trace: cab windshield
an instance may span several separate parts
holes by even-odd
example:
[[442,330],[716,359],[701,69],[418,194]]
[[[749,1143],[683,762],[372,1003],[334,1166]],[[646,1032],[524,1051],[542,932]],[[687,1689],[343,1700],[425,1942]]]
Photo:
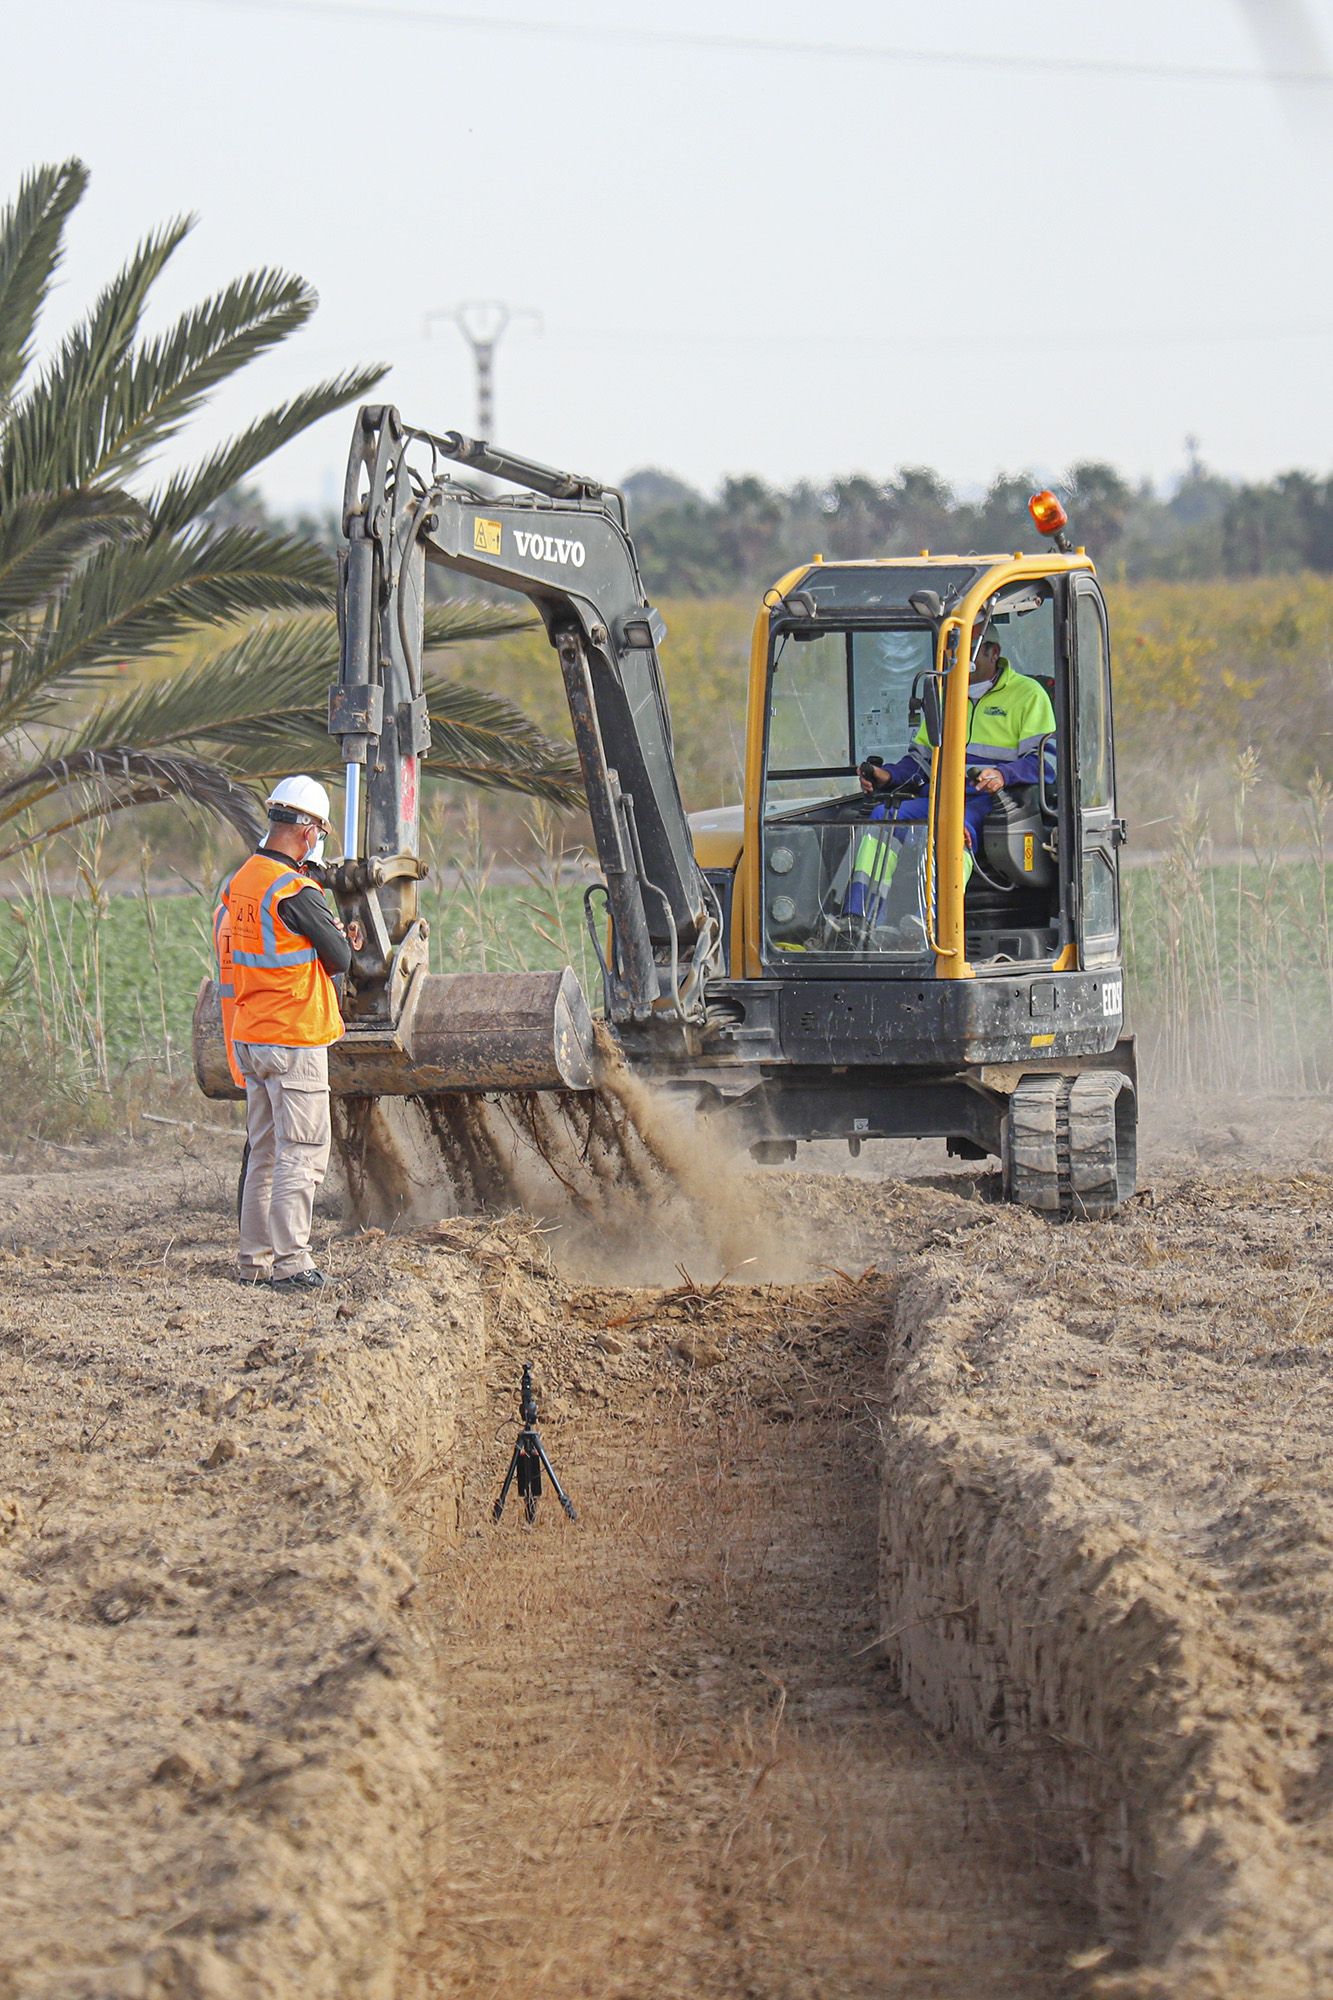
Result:
[[808,803],[824,801],[857,792],[857,766],[867,757],[890,764],[904,755],[916,730],[907,717],[915,678],[933,667],[933,635],[929,629],[919,628],[877,631],[837,629],[786,633],[779,642],[770,679],[765,817]]
[[914,684],[934,667],[934,635],[922,624],[885,629],[821,627],[787,632],[777,642],[770,676],[763,840],[764,932],[767,952],[816,959],[872,956],[918,962],[928,953],[924,900],[925,827],[905,806],[887,823],[884,807],[862,794],[857,768],[866,758],[888,766],[905,756],[918,732],[910,713]]

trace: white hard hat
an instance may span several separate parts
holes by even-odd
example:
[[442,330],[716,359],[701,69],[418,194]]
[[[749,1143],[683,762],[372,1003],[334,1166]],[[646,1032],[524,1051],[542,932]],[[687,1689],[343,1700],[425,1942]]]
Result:
[[331,807],[329,795],[324,786],[308,775],[301,774],[283,778],[275,786],[265,802],[271,819],[295,820],[298,815],[316,822],[327,836],[332,832],[330,816]]

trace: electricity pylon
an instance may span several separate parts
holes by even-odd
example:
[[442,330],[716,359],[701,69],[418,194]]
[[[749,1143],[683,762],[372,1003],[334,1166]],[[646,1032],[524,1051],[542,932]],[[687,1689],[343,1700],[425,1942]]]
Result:
[[500,340],[512,324],[530,322],[538,333],[542,331],[542,316],[536,309],[511,307],[505,301],[466,301],[453,308],[427,313],[425,328],[428,338],[434,323],[441,322],[457,326],[473,353],[476,372],[476,436],[487,441],[494,439],[494,355]]

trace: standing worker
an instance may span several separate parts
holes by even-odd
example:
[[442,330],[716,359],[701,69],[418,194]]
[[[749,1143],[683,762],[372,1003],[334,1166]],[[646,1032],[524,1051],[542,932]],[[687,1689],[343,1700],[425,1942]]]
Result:
[[346,973],[360,936],[345,931],[303,869],[306,861],[319,861],[330,826],[330,802],[325,787],[307,775],[281,779],[267,800],[268,830],[264,843],[235,872],[221,893],[230,919],[235,1061],[245,1081],[249,1155],[240,1210],[240,1275],[243,1283],[265,1284],[282,1293],[309,1293],[324,1286],[325,1276],[314,1267],[309,1248],[315,1193],[326,1173],[331,1143],[327,1050],[344,1032],[334,977]]

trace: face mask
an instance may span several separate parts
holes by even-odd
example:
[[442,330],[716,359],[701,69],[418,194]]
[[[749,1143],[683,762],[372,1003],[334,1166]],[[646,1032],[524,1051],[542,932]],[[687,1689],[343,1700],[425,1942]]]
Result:
[[323,862],[325,847],[325,836],[321,833],[305,857],[308,862],[318,865]]

